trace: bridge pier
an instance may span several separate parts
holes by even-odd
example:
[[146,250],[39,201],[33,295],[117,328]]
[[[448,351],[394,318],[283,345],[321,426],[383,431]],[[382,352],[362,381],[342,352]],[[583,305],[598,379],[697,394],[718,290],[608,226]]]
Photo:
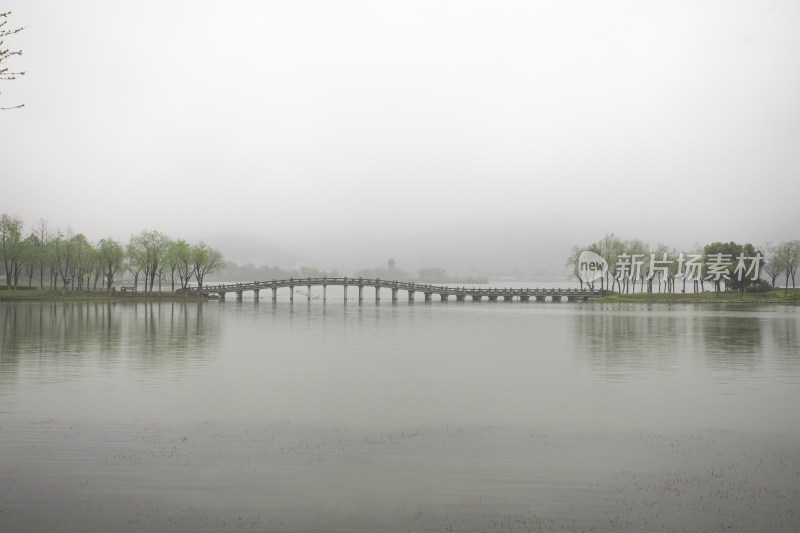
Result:
[[[216,295],[222,301],[226,300],[227,293],[234,292],[237,301],[242,301],[244,292],[253,291],[254,301],[259,302],[261,290],[271,290],[272,303],[277,303],[278,288],[289,288],[289,301],[294,303],[295,289],[301,294],[305,294],[308,301],[320,298],[311,294],[312,287],[322,285],[322,300],[327,301],[327,285],[343,286],[343,301],[347,303],[349,285],[358,286],[358,300],[361,304],[364,299],[364,286],[375,287],[375,302],[380,303],[382,288],[391,290],[392,303],[398,302],[398,290],[408,291],[408,301],[413,302],[416,298],[416,292],[422,293],[426,302],[431,302],[436,294],[442,302],[448,301],[450,296],[455,296],[456,301],[463,302],[468,298],[479,303],[484,296],[491,302],[500,301],[513,302],[516,297],[520,302],[546,302],[549,297],[552,302],[571,302],[590,299],[595,296],[601,296],[608,291],[598,291],[573,289],[537,288],[517,288],[501,287],[484,289],[413,283],[414,282],[384,281],[379,279],[308,277],[295,280],[293,278],[261,282],[222,284],[207,287],[202,290],[195,288],[185,290],[186,294],[191,292],[200,293],[205,296]],[[304,293],[298,287],[306,287],[308,292]],[[296,281],[307,285],[294,285]]]

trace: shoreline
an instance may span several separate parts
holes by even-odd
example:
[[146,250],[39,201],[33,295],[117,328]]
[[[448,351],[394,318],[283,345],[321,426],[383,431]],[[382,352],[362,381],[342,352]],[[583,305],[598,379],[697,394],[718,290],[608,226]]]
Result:
[[[604,303],[638,303],[642,304],[665,303],[716,304],[722,303],[729,304],[800,305],[800,291],[791,288],[784,296],[784,289],[774,289],[766,292],[755,292],[743,294],[739,292],[724,292],[718,293],[711,291],[696,293],[654,293],[613,294],[591,298],[589,301]],[[11,290],[4,288],[0,289],[0,301],[146,301],[150,300],[167,301],[205,301],[218,299],[216,295],[203,296],[193,292],[188,293],[158,292],[127,292],[117,291],[110,293],[106,292],[82,291],[46,290],[25,287]]]
[[81,291],[37,289],[25,287],[11,290],[4,288],[0,289],[0,302],[5,301],[145,301],[149,300],[170,301],[203,301],[216,299],[216,297],[209,297],[191,293],[153,292],[154,293],[116,291],[111,293],[104,291]]
[[608,303],[661,303],[724,304],[753,304],[776,305],[795,305],[800,304],[800,292],[791,288],[784,296],[784,289],[773,289],[769,291],[745,293],[737,292],[722,292],[718,293],[711,291],[695,293],[658,293],[650,294],[644,293],[622,294],[613,294],[594,298],[593,301]]

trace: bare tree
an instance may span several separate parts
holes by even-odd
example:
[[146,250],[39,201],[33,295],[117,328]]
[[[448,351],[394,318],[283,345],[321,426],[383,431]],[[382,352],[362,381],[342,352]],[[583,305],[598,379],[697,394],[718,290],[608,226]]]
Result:
[[[9,68],[4,66],[4,62],[15,56],[22,56],[22,50],[12,50],[6,47],[5,38],[16,34],[22,31],[25,27],[21,27],[14,29],[7,29],[8,17],[13,13],[9,12],[0,13],[0,80],[5,81],[11,81],[26,74],[24,71],[17,72],[9,71]],[[12,107],[0,107],[0,110],[18,109],[25,106],[20,104]]]

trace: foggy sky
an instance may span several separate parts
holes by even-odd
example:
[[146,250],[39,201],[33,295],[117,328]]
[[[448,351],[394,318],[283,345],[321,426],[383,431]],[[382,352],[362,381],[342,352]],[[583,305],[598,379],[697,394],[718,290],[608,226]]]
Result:
[[451,269],[560,267],[572,245],[593,242],[609,232],[688,250],[694,243],[734,240],[760,243],[800,238],[798,202],[800,167],[800,3],[792,1],[584,2],[493,1],[305,2],[207,1],[10,0],[2,9],[14,11],[10,24],[27,28],[6,43],[25,52],[7,66],[28,72],[22,80],[0,83],[0,106],[26,104],[22,110],[0,112],[0,211],[22,216],[28,226],[45,216],[53,229],[70,227],[93,240],[111,236],[123,241],[144,229],[157,229],[173,237],[212,241],[225,252],[225,240],[237,235],[254,236],[259,244],[252,255],[270,264],[271,247],[287,251],[286,260],[342,268],[384,265],[391,256],[402,266],[443,266]]

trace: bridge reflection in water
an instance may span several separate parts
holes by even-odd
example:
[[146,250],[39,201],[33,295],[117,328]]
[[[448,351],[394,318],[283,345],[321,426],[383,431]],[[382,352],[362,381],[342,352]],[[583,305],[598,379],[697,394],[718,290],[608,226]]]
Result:
[[341,286],[344,290],[344,301],[348,300],[348,287],[358,287],[358,301],[364,301],[364,287],[374,287],[375,302],[380,302],[381,289],[390,289],[392,302],[398,301],[398,291],[407,291],[408,302],[414,302],[416,293],[423,293],[425,303],[432,301],[434,293],[442,301],[446,301],[453,295],[456,301],[465,301],[467,297],[474,301],[479,301],[485,297],[490,301],[502,300],[510,303],[515,299],[522,302],[537,301],[545,301],[549,298],[553,302],[584,300],[594,297],[605,295],[608,291],[602,290],[515,288],[485,288],[436,285],[392,280],[341,277],[309,277],[278,280],[204,286],[201,290],[194,286],[184,290],[189,292],[216,293],[224,301],[226,293],[235,293],[238,301],[242,300],[244,292],[253,291],[255,300],[259,299],[260,290],[270,289],[273,301],[277,300],[277,289],[282,288],[290,288],[290,301],[294,301],[295,287],[308,289],[302,295],[308,300],[320,298],[311,294],[311,286],[322,287],[322,299],[327,301],[327,286]]

